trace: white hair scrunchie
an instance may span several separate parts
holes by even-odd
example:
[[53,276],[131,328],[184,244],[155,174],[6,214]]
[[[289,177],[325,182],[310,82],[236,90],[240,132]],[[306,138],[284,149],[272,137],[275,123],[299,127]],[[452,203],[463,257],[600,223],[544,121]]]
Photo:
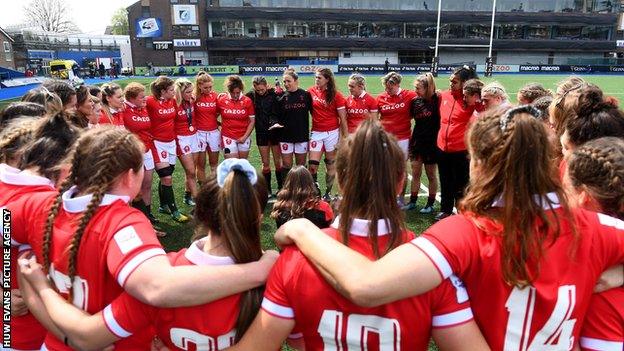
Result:
[[217,169],[217,180],[219,187],[223,188],[227,175],[234,170],[238,170],[243,172],[247,177],[252,185],[256,184],[258,179],[256,169],[252,166],[248,160],[244,159],[230,158],[232,159],[227,159],[220,163]]

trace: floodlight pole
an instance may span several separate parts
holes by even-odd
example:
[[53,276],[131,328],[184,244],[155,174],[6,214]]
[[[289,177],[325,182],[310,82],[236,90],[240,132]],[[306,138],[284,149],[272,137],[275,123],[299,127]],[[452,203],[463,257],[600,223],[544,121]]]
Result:
[[494,32],[495,28],[494,26],[495,22],[496,6],[497,0],[493,0],[492,12],[491,25],[491,29],[489,45],[489,50],[488,55],[486,58],[486,64],[485,75],[489,77],[492,76],[493,70],[493,64],[492,51]]
[[431,66],[431,72],[435,78],[438,74],[438,67],[439,59],[438,54],[439,44],[440,28],[441,20],[441,16],[442,0],[438,0],[438,8],[437,19],[436,38],[435,51]]

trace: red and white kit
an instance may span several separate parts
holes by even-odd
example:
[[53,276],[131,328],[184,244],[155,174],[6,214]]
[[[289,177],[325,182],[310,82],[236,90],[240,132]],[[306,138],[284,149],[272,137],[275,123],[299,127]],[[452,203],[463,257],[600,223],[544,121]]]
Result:
[[[125,338],[148,327],[152,326],[156,328],[156,333],[166,346],[173,350],[222,350],[230,346],[234,343],[236,321],[239,311],[240,294],[232,295],[204,305],[178,308],[159,308],[147,305],[124,293],[104,309],[103,316],[108,329],[120,338]],[[203,251],[204,241],[194,242],[189,248],[168,255],[173,266],[193,265],[204,266],[230,265],[235,263],[233,258],[209,255]]]
[[[193,104],[187,103],[182,103],[178,108],[175,120],[175,130],[177,137],[177,155],[186,155],[192,153],[200,152],[199,141],[197,134],[197,129],[194,123],[194,116],[195,116]],[[189,112],[191,117],[189,119]]]
[[391,95],[386,92],[381,93],[377,98],[379,111],[384,129],[396,137],[399,145],[403,151],[407,160],[408,155],[409,141],[411,134],[411,122],[412,118],[410,112],[412,102],[417,96],[415,91],[399,89],[396,95]]
[[217,101],[218,95],[215,91],[208,94],[203,94],[196,99],[194,105],[195,110],[194,121],[198,130],[199,147],[201,152],[208,150],[212,152],[219,152],[221,149],[221,134],[218,128],[217,115],[218,117]]
[[242,142],[238,140],[243,137],[249,125],[251,118],[255,118],[255,113],[253,103],[250,98],[241,94],[240,99],[233,99],[230,94],[220,94],[217,104],[218,110],[221,116],[222,124],[221,135],[222,133],[222,146],[225,154],[237,154],[241,152],[249,151],[251,140],[250,136]]
[[125,102],[126,107],[122,115],[124,124],[126,129],[136,135],[143,143],[145,148],[144,161],[144,166],[146,170],[154,170],[154,158],[155,148],[151,131],[151,120],[146,108],[140,108],[128,102]]
[[582,350],[605,351],[620,351],[624,349],[624,288],[621,287],[598,294],[593,294],[590,304],[582,329],[580,342]]
[[168,163],[175,166],[176,160],[176,136],[174,127],[174,123],[177,112],[176,102],[174,99],[164,100],[159,100],[152,96],[148,96],[146,102],[146,106],[151,122],[151,129],[154,140],[155,150],[154,160],[158,163]]
[[[443,328],[468,322],[473,319],[466,292],[459,280],[455,279],[455,285],[447,279],[441,286],[426,294],[373,308],[360,307],[348,301],[332,288],[302,254],[295,248],[289,247],[281,255],[268,278],[262,310],[276,317],[296,320],[296,330],[303,334],[307,350],[339,349],[398,350],[427,350],[432,328]],[[351,227],[348,246],[374,260],[374,255],[368,236],[369,221],[355,219]],[[379,247],[381,251],[387,246],[390,234],[385,221],[381,219],[378,223]],[[340,236],[338,229],[339,216],[331,227],[325,230],[328,235],[338,240]],[[403,232],[404,242],[410,240],[415,236],[410,232]]]
[[364,90],[360,95],[356,97],[349,95],[346,100],[347,121],[348,131],[350,133],[354,133],[359,125],[368,117],[370,113],[374,114],[378,113],[378,107],[377,100],[371,95]]
[[326,101],[327,89],[322,90],[315,86],[308,89],[312,99],[312,127],[310,139],[310,151],[316,152],[323,151],[330,152],[334,151],[338,143],[340,134],[339,131],[340,124],[338,110],[342,110],[346,108],[346,101],[343,95],[337,91],[333,101],[328,105]]
[[[578,209],[571,210],[580,235],[576,239],[563,210],[556,204],[553,211],[545,204],[546,214],[552,218],[556,215],[559,221],[559,236],[554,245],[550,239],[545,239],[543,263],[539,266],[539,276],[532,285],[523,289],[510,286],[504,282],[501,261],[502,248],[501,237],[502,226],[488,219],[468,214],[452,216],[435,224],[412,243],[428,256],[438,269],[443,279],[455,274],[465,282],[471,300],[475,318],[490,347],[495,350],[547,349],[569,350],[580,338],[581,323],[584,319],[594,287],[600,275],[608,268],[624,261],[624,222],[605,215]],[[548,194],[549,201],[542,199],[542,203],[560,203],[555,193]],[[553,237],[553,232],[545,234]],[[570,254],[575,247],[575,255]]]

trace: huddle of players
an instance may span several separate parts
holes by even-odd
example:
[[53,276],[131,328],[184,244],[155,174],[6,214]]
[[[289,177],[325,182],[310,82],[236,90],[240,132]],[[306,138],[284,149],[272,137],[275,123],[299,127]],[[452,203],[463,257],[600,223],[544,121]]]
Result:
[[[560,85],[550,109],[550,121],[530,105],[482,112],[468,130],[466,146],[470,155],[470,184],[459,206],[460,214],[441,220],[418,238],[406,229],[396,197],[404,185],[405,154],[398,140],[373,119],[366,119],[336,152],[336,176],[344,197],[333,227],[322,232],[302,218],[282,225],[275,238],[279,243],[298,245],[284,251],[273,267],[275,253],[261,255],[259,225],[268,194],[263,179],[247,161],[234,158],[223,161],[197,194],[196,216],[200,225],[198,239],[190,247],[166,258],[147,218],[126,204],[138,194],[143,180],[145,145],[124,129],[103,127],[80,133],[62,113],[36,120],[19,121],[4,129],[0,146],[4,159],[0,169],[1,205],[12,211],[12,250],[32,250],[37,257],[19,261],[26,279],[20,282],[30,309],[49,332],[45,349],[99,348],[114,342],[119,350],[145,349],[155,333],[168,348],[219,350],[231,345],[246,350],[275,350],[287,336],[304,343],[306,349],[379,348],[425,350],[431,335],[442,349],[461,350],[571,349],[579,343],[584,350],[622,349],[624,292],[622,287],[591,297],[599,275],[615,263],[616,286],[621,284],[624,259],[624,223],[620,220],[624,195],[624,119],[620,110],[597,87],[573,77]],[[40,347],[43,328],[35,329],[32,314],[13,319],[14,338],[32,342],[20,350]],[[263,300],[260,288],[270,271]],[[51,289],[43,272],[48,273],[56,290]],[[563,155],[554,148],[562,144]]]

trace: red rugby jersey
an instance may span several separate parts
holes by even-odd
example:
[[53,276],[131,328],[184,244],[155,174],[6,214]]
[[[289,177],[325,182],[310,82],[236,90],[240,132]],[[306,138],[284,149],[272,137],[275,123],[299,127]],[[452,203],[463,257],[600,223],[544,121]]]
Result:
[[[294,247],[289,247],[280,256],[269,276],[262,306],[264,311],[276,317],[296,320],[296,330],[302,333],[305,341],[306,349],[313,350],[333,349],[404,350],[427,350],[432,328],[441,328],[461,324],[472,320],[472,313],[468,301],[468,297],[459,280],[455,279],[455,286],[448,280],[441,286],[428,293],[415,297],[372,308],[359,307],[343,297],[328,284],[309,261]],[[348,246],[374,260],[372,247],[367,236],[369,221],[355,219],[351,227]],[[378,242],[381,251],[389,241],[388,228],[385,221],[381,220],[378,223]],[[340,218],[339,216],[331,227],[323,231],[337,240],[340,236],[337,228]],[[410,232],[403,232],[404,242],[415,236]]]
[[[100,206],[91,219],[82,238],[77,258],[77,276],[75,277],[72,304],[92,314],[99,312],[123,292],[123,287],[127,279],[140,264],[153,257],[165,254],[154,232],[152,225],[142,213],[128,205],[129,198],[106,194],[103,199]],[[52,242],[50,278],[60,294],[67,299],[70,287],[68,272],[69,253],[66,249],[69,245],[76,229],[78,221],[91,199],[91,195],[72,197],[77,189],[73,188],[63,195],[63,204],[55,221]],[[115,348],[122,350],[144,350],[150,341],[149,329],[145,332],[115,343]],[[51,334],[47,334],[45,342],[46,347],[50,350],[71,350],[60,341]],[[42,250],[38,248],[35,252]]]
[[[55,193],[54,184],[51,180],[24,172],[4,164],[0,164],[0,208],[9,210],[11,215],[11,227],[10,268],[11,276],[10,283],[11,289],[19,289],[17,274],[17,260],[21,252],[30,249],[28,242],[24,237],[25,233],[23,224],[25,215],[19,203],[20,199],[39,193]],[[20,350],[33,350],[40,349],[47,331],[30,312],[22,316],[11,316],[11,340],[13,349]],[[3,327],[4,322],[0,320],[0,328]],[[0,218],[0,223],[5,219]],[[33,219],[28,216],[27,220]]]
[[346,108],[346,101],[343,95],[338,91],[336,91],[336,95],[331,103],[327,104],[326,100],[327,90],[320,90],[318,87],[314,86],[308,89],[308,91],[311,95],[313,103],[312,113],[312,131],[325,132],[334,130],[339,128],[340,124],[338,114],[338,110]]
[[146,151],[152,150],[154,148],[153,143],[153,138],[151,132],[151,120],[147,111],[147,109],[138,107],[126,101],[126,108],[122,114],[124,125],[127,130],[135,134],[143,143]]
[[250,118],[255,118],[255,113],[253,103],[250,98],[242,94],[239,99],[233,99],[230,94],[220,94],[218,98],[217,105],[218,110],[221,116],[222,126],[221,132],[223,136],[233,139],[238,139],[244,136],[250,122]]
[[624,349],[624,288],[621,287],[598,294],[594,294],[591,299],[590,305],[582,329],[580,342],[582,350],[607,351],[620,351]]
[[[196,133],[196,128],[194,122],[194,108],[193,104],[188,103],[184,103],[176,107],[177,111],[175,121],[175,131],[177,136],[187,136],[192,135]],[[190,110],[191,118],[189,125],[188,113]]]
[[164,142],[170,142],[174,140],[176,136],[174,126],[174,121],[177,113],[176,102],[174,99],[164,100],[159,100],[152,96],[148,96],[146,102],[146,108],[151,121],[151,129],[154,140]]
[[117,126],[124,126],[124,121],[123,117],[124,113],[124,109],[119,110],[115,110],[111,108],[110,115],[103,109],[102,109],[98,122],[98,124],[111,124]]
[[[577,223],[578,241],[576,243],[570,225],[564,218],[564,213],[555,194],[548,194],[549,201],[542,199],[542,204],[553,203],[555,210],[547,210],[547,216],[559,218],[560,232],[556,242],[546,241],[544,256],[541,261],[539,276],[530,287],[523,289],[509,286],[503,279],[501,260],[501,236],[502,226],[487,219],[468,214],[452,216],[435,224],[413,243],[429,257],[438,269],[443,279],[454,273],[465,282],[471,301],[476,320],[492,350],[546,349],[546,345],[553,349],[568,350],[579,340],[581,326],[595,285],[600,274],[609,267],[624,261],[624,222],[608,216],[579,209],[573,210],[572,215]],[[553,232],[544,234],[552,237]],[[577,252],[571,254],[573,247]]]
[[378,111],[377,100],[371,95],[364,90],[360,96],[356,97],[349,95],[346,100],[347,122],[349,133],[354,133],[358,126],[368,117],[369,113],[377,113]]
[[[192,307],[170,308],[159,308],[147,305],[135,299],[127,293],[124,293],[107,306],[103,314],[103,317],[108,329],[120,338],[124,338],[150,326],[156,327],[156,333],[166,346],[172,350],[222,350],[234,344],[235,326],[239,311],[240,294],[232,295],[207,304]],[[209,255],[203,251],[203,241],[194,242],[189,248],[168,255],[172,265],[177,266],[189,265],[210,266],[236,264],[232,258]]]
[[381,121],[385,130],[394,135],[400,140],[409,139],[411,136],[411,116],[410,111],[413,99],[417,98],[417,94],[413,91],[409,90],[404,90],[399,88],[399,89],[396,95],[389,95],[386,91],[380,94],[377,99],[379,112],[381,116]]
[[217,117],[218,113],[217,104],[217,100],[218,94],[214,91],[208,94],[202,94],[195,100],[194,107],[195,111],[194,122],[197,129],[203,131],[211,131],[218,128]]

